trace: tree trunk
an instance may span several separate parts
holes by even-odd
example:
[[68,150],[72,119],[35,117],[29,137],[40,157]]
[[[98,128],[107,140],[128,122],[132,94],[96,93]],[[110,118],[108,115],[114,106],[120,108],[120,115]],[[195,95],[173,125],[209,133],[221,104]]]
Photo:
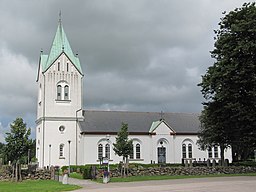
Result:
[[125,174],[125,157],[123,157],[123,177],[127,176]]
[[224,159],[225,161],[224,152],[225,148],[223,144],[221,144],[220,147],[221,163],[221,166],[224,166]]

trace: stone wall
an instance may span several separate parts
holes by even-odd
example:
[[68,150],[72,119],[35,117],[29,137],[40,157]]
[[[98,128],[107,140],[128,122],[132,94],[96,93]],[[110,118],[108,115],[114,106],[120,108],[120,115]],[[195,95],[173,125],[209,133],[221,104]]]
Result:
[[[198,175],[227,174],[233,174],[252,173],[256,173],[256,167],[246,167],[238,166],[240,167],[233,166],[229,166],[231,167],[175,167],[165,167],[159,168],[161,167],[153,168],[135,168],[129,169],[128,177],[129,176],[144,176],[163,175]],[[116,169],[117,170],[111,170],[111,177],[120,177],[120,171]],[[102,178],[102,173],[100,170],[97,176]]]
[[[47,180],[54,179],[51,175],[51,171],[46,169],[41,169],[30,168],[26,169],[23,169],[21,170],[22,180]],[[2,168],[0,170],[0,181],[9,181],[13,180],[13,176],[12,175],[13,171],[11,166],[2,166]]]

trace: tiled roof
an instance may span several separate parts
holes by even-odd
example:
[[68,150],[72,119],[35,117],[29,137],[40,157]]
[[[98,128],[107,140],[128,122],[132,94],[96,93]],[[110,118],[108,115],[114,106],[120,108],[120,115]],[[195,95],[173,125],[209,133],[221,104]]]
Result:
[[128,123],[128,131],[134,133],[149,133],[152,127],[152,123],[157,123],[162,117],[166,123],[177,133],[189,133],[194,134],[198,133],[200,126],[199,117],[198,119],[199,114],[187,113],[164,113],[161,118],[161,114],[157,112],[138,112],[116,111],[95,111],[86,110],[84,113],[84,121],[80,122],[81,132],[85,133],[89,133],[91,132],[95,133],[100,132],[104,133],[119,132],[121,127],[121,122]]

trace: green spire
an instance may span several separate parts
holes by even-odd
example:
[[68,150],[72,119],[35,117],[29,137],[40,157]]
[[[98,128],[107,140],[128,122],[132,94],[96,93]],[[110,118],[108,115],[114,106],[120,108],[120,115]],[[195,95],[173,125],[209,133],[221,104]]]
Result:
[[46,55],[41,55],[41,57],[44,57],[44,63],[42,63],[43,71],[46,71],[53,63],[63,52],[67,55],[70,60],[75,66],[80,73],[82,74],[82,71],[80,63],[79,58],[74,55],[70,45],[63,28],[61,21],[61,15],[59,21],[59,22],[56,34],[55,33],[55,37],[53,41],[50,53],[46,61],[45,56]]

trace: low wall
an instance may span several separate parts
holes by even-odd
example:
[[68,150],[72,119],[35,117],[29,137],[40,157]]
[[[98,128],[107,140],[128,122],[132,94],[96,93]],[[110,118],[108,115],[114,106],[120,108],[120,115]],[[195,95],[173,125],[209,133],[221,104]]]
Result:
[[[135,168],[129,169],[128,177],[129,176],[143,176],[164,175],[202,175],[223,174],[233,174],[252,173],[256,173],[256,167],[246,167],[238,166],[240,167],[233,166],[229,166],[231,167],[175,167],[177,168],[171,167],[165,167],[159,168],[161,167],[153,168]],[[120,171],[116,169],[117,170],[111,170],[111,177],[120,177]],[[102,177],[102,173],[99,172],[98,177]]]
[[[23,169],[21,170],[22,180],[46,180],[55,179],[51,176],[55,174],[51,171],[46,169],[31,169],[27,168],[29,169]],[[0,181],[9,181],[13,180],[13,175],[12,177],[13,170],[11,166],[2,166],[2,168],[0,170]]]

